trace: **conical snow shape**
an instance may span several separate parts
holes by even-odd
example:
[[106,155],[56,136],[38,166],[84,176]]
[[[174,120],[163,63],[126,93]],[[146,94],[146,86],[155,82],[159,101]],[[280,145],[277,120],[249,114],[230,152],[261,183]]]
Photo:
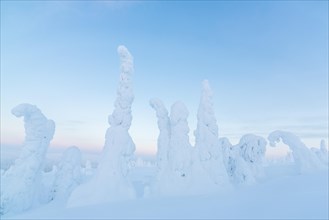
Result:
[[218,138],[218,130],[217,121],[213,109],[212,92],[208,81],[204,80],[202,84],[202,93],[201,97],[198,111],[197,116],[197,128],[194,133],[196,142],[195,146],[196,156],[195,161],[199,160],[204,170],[215,184],[219,186],[227,186],[229,183],[229,179],[226,170],[223,158],[223,148],[220,146]]
[[128,131],[130,127],[132,119],[131,110],[131,106],[134,99],[132,83],[133,63],[133,58],[125,46],[118,46],[118,52],[121,63],[121,71],[119,85],[117,92],[117,97],[115,103],[115,109],[108,119],[110,126],[107,130],[105,138],[105,143],[102,155],[102,158],[95,174],[91,180],[85,184],[81,185],[73,191],[67,205],[68,207],[81,206],[135,198],[135,193],[133,188],[126,178],[128,171],[128,163],[135,150],[135,146]]
[[20,156],[10,168],[2,175],[1,182],[1,203],[0,214],[13,213],[20,212],[29,209],[37,200],[37,192],[41,185],[41,175],[42,167],[49,144],[53,137],[55,130],[55,122],[47,119],[36,106],[29,104],[21,104],[12,109],[12,113],[17,117],[24,117],[25,137],[25,141]]

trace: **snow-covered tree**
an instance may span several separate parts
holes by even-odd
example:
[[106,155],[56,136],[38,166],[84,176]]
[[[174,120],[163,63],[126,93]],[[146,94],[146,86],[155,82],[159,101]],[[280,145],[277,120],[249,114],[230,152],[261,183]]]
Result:
[[170,148],[169,149],[169,156],[168,154],[169,161],[169,165],[176,175],[183,178],[190,174],[191,158],[191,145],[189,141],[189,135],[188,137],[189,129],[187,120],[189,112],[183,102],[175,102],[171,108],[170,118],[171,132],[171,137],[169,143]]
[[214,113],[213,106],[212,96],[213,96],[210,86],[207,80],[204,80],[202,84],[202,93],[198,110],[197,117],[197,128],[194,133],[196,142],[195,147],[198,155],[198,159],[200,160],[204,170],[215,183],[219,185],[226,185],[229,181],[227,173],[225,167],[223,159],[223,148],[220,146],[218,138],[218,130],[217,121]]
[[226,169],[229,178],[232,178],[234,174],[236,164],[235,161],[237,157],[237,153],[236,153],[235,149],[228,139],[229,138],[224,137],[219,139],[219,146],[222,150],[223,148],[223,159]]
[[[252,177],[249,177],[250,179],[255,178],[256,180],[264,176],[263,164],[265,156],[267,142],[264,138],[256,135],[250,134],[246,134],[241,138],[239,143],[236,147],[238,148],[239,154],[244,160],[247,164],[251,171]],[[245,179],[249,178],[247,177],[249,176],[245,175]],[[238,165],[237,168],[239,167]]]
[[117,97],[115,103],[115,108],[113,112],[108,118],[110,126],[107,130],[105,137],[105,143],[102,155],[102,158],[95,174],[91,180],[85,184],[81,185],[74,190],[71,195],[68,202],[68,206],[80,206],[90,204],[102,203],[110,201],[122,200],[135,198],[135,193],[131,184],[127,181],[126,177],[128,173],[128,164],[135,150],[135,145],[129,133],[129,129],[132,121],[131,106],[134,98],[132,82],[133,66],[133,58],[125,46],[118,46],[118,52],[121,63],[121,71],[119,85],[117,92]]
[[185,105],[181,102],[177,102],[172,105],[169,119],[170,121],[170,136],[168,152],[167,162],[163,168],[158,173],[155,181],[151,187],[152,194],[158,196],[174,196],[186,194],[190,194],[191,176],[191,146],[189,142],[189,135],[188,137],[189,129],[187,119],[189,113]]
[[320,145],[320,149],[316,148],[311,148],[312,151],[318,158],[323,164],[328,166],[329,155],[328,152],[326,145],[325,140],[321,140]]
[[90,176],[93,174],[93,170],[91,161],[90,160],[86,160],[85,165],[83,169],[83,173],[85,177],[89,177]]
[[289,146],[289,147],[292,152],[293,157],[296,168],[298,173],[305,173],[313,171],[317,169],[321,169],[325,168],[325,165],[321,163],[321,162],[311,150],[301,141],[299,137],[290,132],[282,131],[278,130],[269,134],[268,139],[270,141],[270,145],[275,148],[276,143],[281,141],[282,140],[283,143]]
[[252,184],[256,182],[259,178],[263,177],[264,173],[263,166],[263,160],[265,156],[266,146],[266,140],[262,137],[251,134],[248,134],[243,136],[238,144],[234,146],[229,142],[227,138],[221,138],[219,142],[224,149],[224,159],[226,167],[227,172],[233,184]]
[[157,142],[157,165],[160,170],[164,168],[166,165],[168,158],[168,152],[170,137],[170,121],[166,107],[164,105],[161,100],[154,98],[150,100],[150,104],[152,108],[156,111],[156,114],[158,121],[159,134]]
[[57,200],[67,199],[70,194],[71,194],[72,190],[80,184],[82,179],[81,164],[81,153],[79,148],[74,146],[67,148],[64,152],[62,158],[59,163],[58,165],[58,169],[56,173],[55,181],[53,190],[54,192],[54,198]]
[[38,195],[38,191],[41,185],[41,173],[45,157],[49,144],[53,137],[55,130],[55,122],[47,119],[35,105],[27,104],[21,104],[12,109],[12,113],[17,117],[24,117],[25,139],[21,153],[19,157],[11,167],[2,175],[1,182],[1,204],[0,213],[3,214],[11,212],[15,213],[28,209],[37,202]]

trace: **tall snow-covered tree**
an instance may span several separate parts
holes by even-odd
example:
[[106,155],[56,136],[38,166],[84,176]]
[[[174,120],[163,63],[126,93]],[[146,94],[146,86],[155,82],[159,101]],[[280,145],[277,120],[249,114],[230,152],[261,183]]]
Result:
[[128,164],[135,150],[135,145],[129,133],[129,129],[132,121],[131,107],[134,99],[132,80],[133,68],[133,58],[132,56],[125,46],[118,46],[118,52],[121,62],[120,71],[121,69],[119,84],[117,91],[117,97],[114,105],[115,107],[113,113],[107,118],[110,126],[107,130],[105,137],[105,143],[102,155],[102,158],[95,174],[91,180],[85,184],[81,185],[74,190],[68,202],[68,207],[79,206],[90,204],[104,203],[104,202],[130,199],[135,197],[135,193],[131,184],[127,181],[126,177],[128,173]]
[[[189,130],[187,119],[189,113],[185,105],[181,102],[177,102],[172,105],[169,119],[170,125],[170,137],[168,145],[167,161],[158,173],[155,181],[151,187],[151,194],[158,196],[173,196],[190,194],[191,178],[191,146],[189,142],[189,138],[188,134]],[[167,122],[163,124],[167,126]],[[164,122],[168,119],[166,119],[161,122]]]
[[24,117],[25,139],[19,158],[15,162],[2,176],[1,181],[1,202],[0,213],[3,214],[11,212],[20,212],[29,209],[34,204],[38,202],[38,190],[41,185],[41,174],[46,154],[49,144],[53,137],[55,130],[55,125],[54,121],[47,119],[35,105],[27,104],[21,104],[12,109],[12,113],[17,117]]
[[176,102],[172,106],[170,115],[171,137],[169,143],[170,148],[169,149],[169,156],[168,154],[169,161],[169,165],[176,175],[181,177],[185,177],[190,174],[191,158],[191,145],[189,141],[189,135],[188,137],[189,129],[187,120],[189,112],[183,102]]
[[227,173],[225,167],[223,159],[223,150],[219,144],[218,135],[218,127],[217,122],[214,111],[213,104],[212,96],[213,96],[208,80],[204,80],[202,84],[202,92],[199,106],[197,116],[197,128],[194,132],[195,138],[195,147],[198,155],[198,159],[200,160],[203,167],[210,177],[216,184],[221,185],[226,185],[229,181]]
[[166,107],[164,105],[161,100],[154,98],[150,100],[150,104],[152,108],[156,111],[156,114],[158,121],[159,134],[157,142],[157,165],[160,170],[164,168],[166,165],[168,158],[168,152],[170,137],[170,121]]

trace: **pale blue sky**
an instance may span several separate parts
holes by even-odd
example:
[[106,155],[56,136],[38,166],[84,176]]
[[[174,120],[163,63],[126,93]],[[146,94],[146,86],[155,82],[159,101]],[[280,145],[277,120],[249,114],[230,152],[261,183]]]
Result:
[[196,127],[196,118],[202,79],[208,79],[214,92],[215,109],[221,137],[226,136],[236,143],[243,134],[254,133],[266,137],[271,130],[282,129],[297,133],[308,145],[318,146],[321,138],[328,140],[328,1],[322,1],[194,1],[190,2],[182,1],[121,2],[99,1],[1,1],[1,144],[21,144],[24,137],[23,121],[10,114],[11,108],[20,103],[25,102],[37,105],[47,117],[56,121],[56,132],[51,147],[76,145],[85,148],[100,150],[103,146],[108,114],[112,113],[119,76],[119,61],[116,51],[117,45],[124,44],[135,58],[133,118],[132,126],[130,131],[139,152],[155,151],[158,132],[155,114],[148,104],[150,98],[157,97],[163,100],[169,110],[175,100],[182,100],[190,111],[189,120],[191,132],[190,138],[193,144],[193,131]]

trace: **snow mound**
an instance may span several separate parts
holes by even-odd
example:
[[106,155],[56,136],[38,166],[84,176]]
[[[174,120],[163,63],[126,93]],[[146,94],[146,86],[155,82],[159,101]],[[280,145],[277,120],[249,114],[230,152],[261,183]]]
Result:
[[55,132],[55,122],[47,119],[35,105],[27,104],[21,104],[12,109],[12,113],[17,117],[24,117],[25,139],[19,158],[15,162],[1,177],[1,205],[0,212],[1,214],[21,212],[30,208],[36,203],[38,203],[38,190],[41,185],[41,174],[46,152]]

